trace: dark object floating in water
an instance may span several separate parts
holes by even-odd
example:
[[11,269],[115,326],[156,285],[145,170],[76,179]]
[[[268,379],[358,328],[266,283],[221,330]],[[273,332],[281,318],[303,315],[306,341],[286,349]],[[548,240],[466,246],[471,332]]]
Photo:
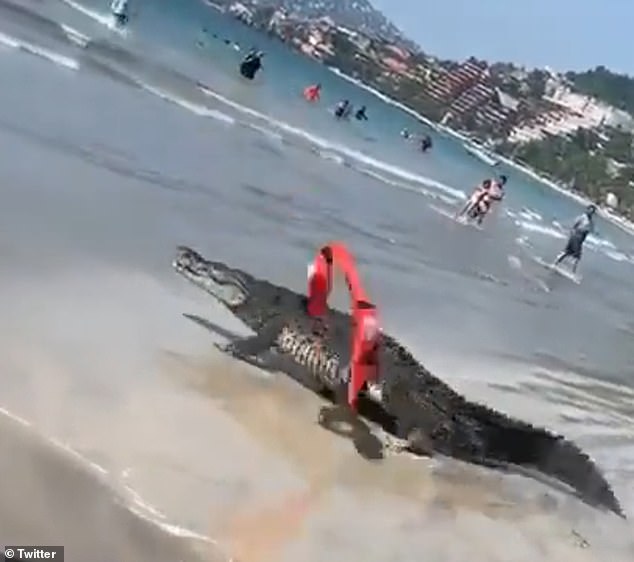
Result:
[[[380,381],[381,397],[378,403],[369,393],[361,394],[357,407],[361,416],[380,425],[389,433],[408,440],[410,451],[425,455],[431,450],[466,462],[498,468],[520,467],[537,471],[570,486],[581,500],[595,507],[606,508],[623,517],[624,513],[612,489],[596,465],[576,444],[546,430],[513,418],[483,405],[469,401],[423,367],[404,346],[387,334],[383,334],[380,361],[382,376]],[[345,381],[343,375],[348,355],[350,316],[329,308],[326,328],[306,314],[306,297],[291,290],[254,277],[242,270],[232,268],[221,262],[208,261],[189,247],[179,247],[173,266],[179,273],[227,307],[234,315],[255,332],[256,336],[231,343],[225,350],[241,360],[253,361],[264,351],[274,348],[292,361],[294,368],[285,369],[285,373],[308,388],[332,399],[337,397]]]
[[263,53],[259,52],[251,51],[245,57],[241,63],[239,67],[240,72],[242,76],[250,80],[254,80],[255,76],[262,66],[262,61]]

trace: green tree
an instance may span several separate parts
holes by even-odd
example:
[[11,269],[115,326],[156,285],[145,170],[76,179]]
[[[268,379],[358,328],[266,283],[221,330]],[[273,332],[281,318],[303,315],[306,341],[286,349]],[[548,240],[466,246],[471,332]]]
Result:
[[598,98],[609,104],[634,114],[634,78],[626,75],[614,73],[603,66],[598,67],[581,73],[569,72],[566,76],[571,81],[575,88],[581,92]]
[[549,76],[546,71],[535,69],[529,73],[526,79],[527,93],[528,96],[539,99],[544,95],[547,80]]
[[609,132],[609,140],[605,143],[603,148],[606,156],[620,162],[624,163],[632,161],[634,156],[633,147],[634,139],[631,134],[615,129],[614,129]]

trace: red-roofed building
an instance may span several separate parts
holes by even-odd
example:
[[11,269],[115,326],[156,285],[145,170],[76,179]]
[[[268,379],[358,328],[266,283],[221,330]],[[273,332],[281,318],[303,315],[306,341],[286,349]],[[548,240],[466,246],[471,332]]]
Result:
[[403,61],[407,61],[411,56],[410,52],[402,48],[400,48],[394,45],[388,45],[384,48],[391,52],[393,56]]
[[472,58],[463,63],[455,69],[448,71],[437,81],[429,86],[426,93],[433,99],[441,103],[450,104],[464,92],[478,83],[485,81],[488,77],[488,67],[486,63],[478,61]]

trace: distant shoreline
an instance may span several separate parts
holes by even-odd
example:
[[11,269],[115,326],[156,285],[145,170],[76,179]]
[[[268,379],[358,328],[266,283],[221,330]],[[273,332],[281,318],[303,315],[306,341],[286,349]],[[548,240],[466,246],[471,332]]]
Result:
[[[348,75],[337,67],[327,66],[329,70],[346,81],[350,82],[367,91],[388,104],[398,108],[439,133],[448,135],[473,148],[480,148],[469,137],[449,127],[440,124],[424,116],[402,103],[384,94],[365,82]],[[588,205],[594,202],[590,199],[572,191],[563,185],[555,182],[541,174],[538,170],[529,167],[496,152],[491,152],[502,162],[520,172],[582,205]],[[599,212],[600,216],[626,233],[634,236],[634,222],[610,210],[600,207]]]

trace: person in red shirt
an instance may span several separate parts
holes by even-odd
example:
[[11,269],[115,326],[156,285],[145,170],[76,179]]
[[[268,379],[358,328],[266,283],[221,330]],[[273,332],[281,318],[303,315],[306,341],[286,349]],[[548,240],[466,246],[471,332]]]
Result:
[[305,99],[310,102],[314,102],[319,101],[320,98],[321,84],[317,83],[317,84],[312,85],[305,88],[303,94]]

